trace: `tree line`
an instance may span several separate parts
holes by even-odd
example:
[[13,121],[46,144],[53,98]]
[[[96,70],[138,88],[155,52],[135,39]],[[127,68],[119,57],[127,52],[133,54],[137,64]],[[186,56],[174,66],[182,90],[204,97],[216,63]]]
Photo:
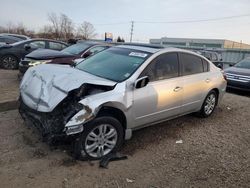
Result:
[[[29,29],[22,23],[15,24],[11,23],[9,23],[5,26],[0,26],[0,33],[12,33],[30,36],[30,37],[35,38],[33,37],[43,38],[54,39],[58,40],[67,41],[70,39],[74,38],[87,39],[91,39],[96,38],[97,34],[94,27],[90,22],[84,21],[80,24],[81,25],[76,26],[71,18],[69,18],[66,14],[60,13],[62,14],[50,13],[48,15],[48,24],[43,26],[40,30],[36,32],[33,30]],[[121,42],[120,40],[125,41],[119,37],[118,36],[117,42]]]

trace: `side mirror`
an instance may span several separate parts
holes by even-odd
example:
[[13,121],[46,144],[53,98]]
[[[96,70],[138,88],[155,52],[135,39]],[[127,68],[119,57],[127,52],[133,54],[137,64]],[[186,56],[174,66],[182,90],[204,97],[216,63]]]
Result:
[[89,56],[93,54],[89,51],[85,52],[87,53],[84,53],[82,57],[85,58],[89,57]]
[[235,66],[233,64],[229,64],[229,67]]
[[149,79],[148,76],[143,76],[145,77],[142,77],[136,80],[135,85],[135,87],[136,89],[144,87],[149,83]]
[[24,47],[25,50],[27,51],[31,49],[31,46],[29,44],[25,44]]

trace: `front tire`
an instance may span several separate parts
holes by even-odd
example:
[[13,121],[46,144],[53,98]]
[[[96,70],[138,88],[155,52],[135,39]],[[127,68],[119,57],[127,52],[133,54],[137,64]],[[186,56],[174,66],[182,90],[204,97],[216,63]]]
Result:
[[80,137],[76,139],[75,143],[74,152],[74,157],[78,159],[89,159],[94,160],[99,159],[109,154],[118,150],[121,146],[124,140],[124,131],[122,126],[120,122],[116,119],[112,117],[104,116],[102,117],[98,117],[88,123],[84,126],[84,130],[80,136]]
[[206,97],[200,110],[198,113],[199,116],[204,118],[208,117],[213,113],[218,101],[218,97],[217,93],[213,90],[211,91],[210,91]]

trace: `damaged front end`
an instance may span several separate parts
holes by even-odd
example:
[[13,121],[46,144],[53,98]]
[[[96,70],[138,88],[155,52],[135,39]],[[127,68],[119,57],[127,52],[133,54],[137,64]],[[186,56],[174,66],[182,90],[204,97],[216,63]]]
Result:
[[79,102],[88,96],[89,96],[108,91],[113,90],[116,84],[117,83],[106,80],[76,69],[74,69],[68,66],[42,65],[29,69],[24,76],[20,86],[20,106],[19,111],[24,120],[29,120],[41,132],[43,137],[47,140],[52,138],[76,134],[83,131],[83,122],[85,123],[93,117],[91,109]]
[[65,99],[61,102],[50,112],[40,112],[29,107],[24,103],[20,96],[20,104],[19,111],[24,120],[28,120],[41,132],[43,137],[46,140],[56,139],[65,136],[74,135],[83,131],[83,122],[85,123],[95,117],[94,115],[89,107],[78,102],[83,99],[87,96],[107,91],[113,89],[113,87],[88,84],[84,84],[78,89],[71,91]]
[[68,101],[67,99],[63,101],[51,112],[40,112],[32,109],[25,105],[21,98],[20,97],[20,101],[19,112],[24,120],[29,122],[38,129],[42,136],[46,141],[50,141],[54,139],[59,139],[57,138],[63,137],[67,135],[65,131],[65,125],[73,115],[74,115],[78,112],[83,109],[83,104],[82,106],[79,102],[74,104]]

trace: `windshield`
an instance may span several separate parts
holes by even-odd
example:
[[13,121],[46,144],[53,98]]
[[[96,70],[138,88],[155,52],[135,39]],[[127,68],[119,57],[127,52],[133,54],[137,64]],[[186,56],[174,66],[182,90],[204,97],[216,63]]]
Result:
[[245,59],[241,61],[234,66],[238,68],[243,68],[250,69],[250,59]]
[[85,60],[75,67],[79,69],[97,76],[101,77],[118,82],[125,80],[131,76],[139,67],[151,54],[151,53],[136,50],[116,47],[114,47],[103,51]]
[[64,52],[74,55],[77,55],[84,51],[91,46],[91,44],[83,43],[79,43],[75,44],[66,48],[61,51]]

